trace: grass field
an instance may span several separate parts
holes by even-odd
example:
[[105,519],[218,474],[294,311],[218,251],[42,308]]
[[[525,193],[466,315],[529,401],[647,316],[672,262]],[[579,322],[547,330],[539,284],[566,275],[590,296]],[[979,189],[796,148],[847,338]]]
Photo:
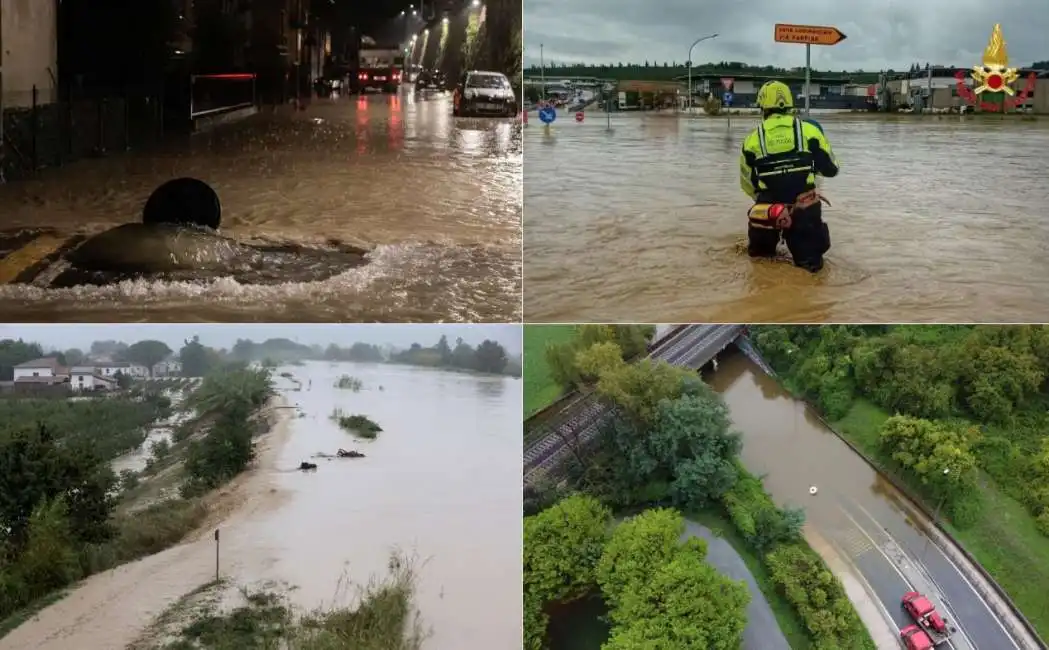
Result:
[[524,416],[527,417],[558,399],[562,393],[562,388],[554,382],[550,376],[546,360],[545,350],[548,343],[561,343],[569,340],[575,335],[576,325],[525,325],[524,330],[524,341],[523,346],[524,356],[523,369],[524,391]]
[[[979,562],[1007,593],[1017,606],[1036,628],[1042,638],[1049,638],[1049,562],[1049,540],[1037,531],[1033,519],[1022,504],[1003,493],[985,474],[982,478],[982,494],[986,502],[980,519],[970,528],[961,531],[947,524],[947,529]],[[857,400],[844,418],[835,424],[835,428],[872,458],[879,458],[878,431],[890,414],[865,400]]]

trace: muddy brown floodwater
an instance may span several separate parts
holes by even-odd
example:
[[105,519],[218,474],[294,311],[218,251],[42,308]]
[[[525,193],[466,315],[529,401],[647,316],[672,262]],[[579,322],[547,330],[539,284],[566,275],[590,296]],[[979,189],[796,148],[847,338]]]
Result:
[[782,262],[754,262],[736,249],[745,236],[748,200],[738,187],[738,157],[742,140],[758,118],[741,115],[730,120],[613,114],[610,134],[601,115],[580,124],[560,119],[549,132],[531,124],[526,131],[525,182],[525,315],[528,322],[824,322],[1040,322],[1049,307],[1049,259],[1043,251],[1049,228],[1038,207],[1049,201],[1049,121],[813,114],[821,121],[843,167],[839,177],[822,182],[833,207],[823,209],[834,240],[826,269],[816,277]]
[[409,94],[315,101],[306,111],[268,113],[149,152],[133,152],[44,172],[35,180],[0,186],[0,229],[53,226],[67,232],[96,232],[120,223],[137,222],[149,193],[161,183],[177,176],[197,176],[217,189],[223,204],[223,233],[244,241],[289,242],[321,246],[331,238],[375,250],[368,265],[337,273],[329,280],[260,286],[219,277],[198,283],[141,281],[96,288],[44,289],[32,285],[0,286],[0,309],[8,320],[197,321],[217,320],[370,321],[463,321],[516,322],[520,320],[521,254],[521,127],[508,119],[453,119],[448,95],[419,98]]
[[[361,583],[386,573],[390,553],[396,549],[416,558],[419,577],[416,604],[431,635],[424,649],[515,648],[521,644],[520,423],[521,391],[517,380],[384,365],[314,363],[284,368],[311,389],[284,393],[287,404],[300,406],[306,417],[289,419],[264,441],[259,468],[244,486],[231,517],[221,524],[222,573],[240,585],[288,584],[292,602],[307,609],[349,602],[354,594],[339,590],[341,579]],[[171,603],[214,576],[214,544],[208,528],[199,539],[95,577],[0,641],[0,650],[110,650],[130,643]],[[374,418],[384,429],[375,442],[359,442],[328,420],[335,407]],[[364,387],[359,393],[332,387],[343,373],[362,379]],[[339,447],[365,452],[364,459],[327,459],[317,454],[334,454]],[[316,472],[303,473],[294,469],[305,459],[319,464]]]

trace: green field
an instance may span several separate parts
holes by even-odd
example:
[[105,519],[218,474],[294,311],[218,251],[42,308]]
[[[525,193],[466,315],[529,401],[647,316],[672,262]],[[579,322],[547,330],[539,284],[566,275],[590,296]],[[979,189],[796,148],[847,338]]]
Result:
[[[986,501],[980,519],[970,528],[962,530],[946,525],[947,530],[966,548],[1009,595],[1016,605],[1037,629],[1041,637],[1049,638],[1049,564],[1049,540],[1038,532],[1033,519],[1022,504],[1002,492],[989,476],[983,475],[981,483],[983,497]],[[857,399],[845,417],[833,426],[871,458],[879,459],[878,430],[889,416],[887,412],[863,399]]]
[[575,335],[576,325],[525,325],[524,330],[524,365],[523,369],[524,391],[524,416],[528,417],[558,399],[562,394],[562,388],[554,382],[550,376],[546,360],[545,350],[548,343],[561,343],[569,340]]

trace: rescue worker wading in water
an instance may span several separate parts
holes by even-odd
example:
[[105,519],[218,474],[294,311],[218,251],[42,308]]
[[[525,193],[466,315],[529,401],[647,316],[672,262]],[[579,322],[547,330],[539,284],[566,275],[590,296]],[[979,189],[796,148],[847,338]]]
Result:
[[748,251],[751,257],[774,257],[781,234],[792,256],[795,265],[814,273],[823,268],[823,255],[831,248],[829,229],[822,219],[821,198],[816,188],[816,174],[831,178],[838,174],[839,169],[828,140],[818,127],[795,116],[791,89],[782,82],[773,81],[763,84],[757,95],[757,103],[763,114],[762,124],[744,140],[740,162],[740,183],[742,190],[756,203],[748,215]]

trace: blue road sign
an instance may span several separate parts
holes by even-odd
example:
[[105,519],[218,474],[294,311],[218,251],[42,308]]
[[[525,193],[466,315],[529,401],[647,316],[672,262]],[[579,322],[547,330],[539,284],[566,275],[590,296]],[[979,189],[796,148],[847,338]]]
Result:
[[554,122],[556,118],[556,109],[550,106],[544,106],[538,110],[538,116],[540,121],[545,124],[550,124]]
[[733,98],[733,92],[725,92],[723,96],[723,101],[726,106],[730,106],[732,102]]

